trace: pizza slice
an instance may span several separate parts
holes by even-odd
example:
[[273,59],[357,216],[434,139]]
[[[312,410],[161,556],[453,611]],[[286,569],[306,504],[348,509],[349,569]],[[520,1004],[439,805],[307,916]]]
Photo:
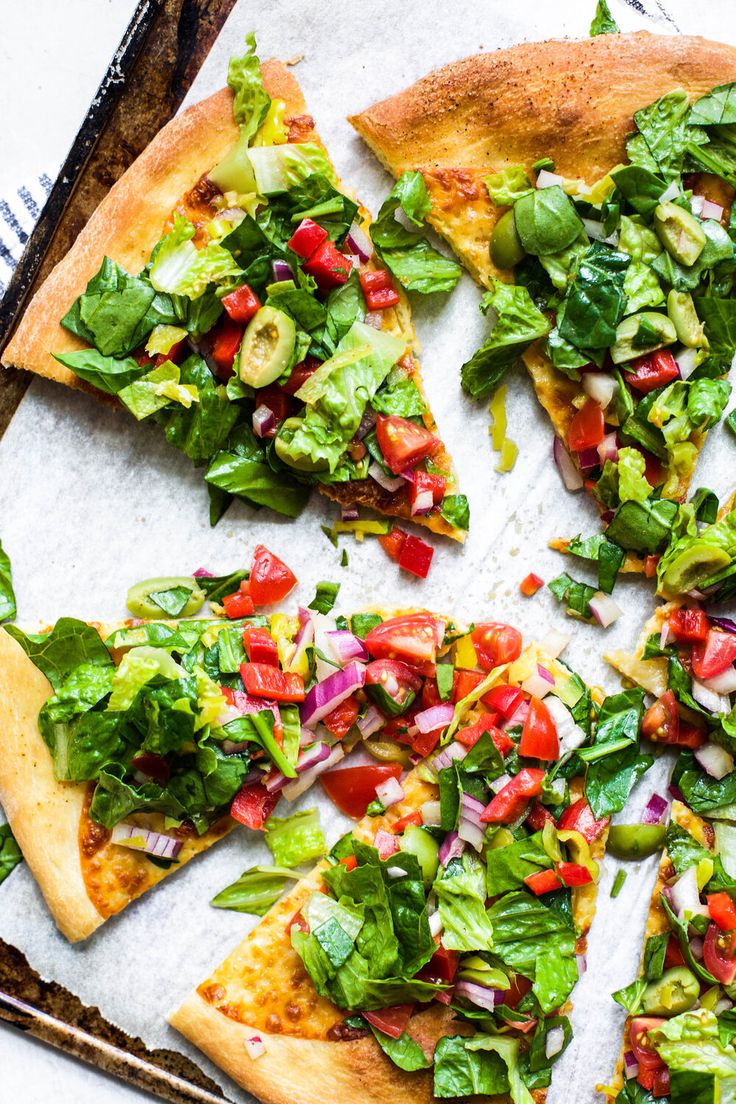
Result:
[[[292,889],[171,1016],[171,1022],[240,1085],[268,1104],[294,1100],[307,1104],[332,1096],[372,1104],[470,1097],[526,1104],[544,1101],[553,1063],[571,1038],[567,1014],[595,905],[597,863],[604,851],[609,813],[622,808],[614,793],[645,769],[637,753],[642,691],[605,698],[585,685],[560,659],[557,633],[541,645],[530,645],[512,663],[496,668],[456,706],[437,753],[409,774],[387,801],[338,842],[327,859]],[[477,632],[455,643],[455,662],[464,662],[471,643],[482,661],[490,634]]]
[[606,557],[629,570],[645,570],[665,546],[690,482],[707,430],[721,418],[730,390],[725,378],[735,351],[734,245],[729,228],[736,173],[732,142],[736,125],[736,48],[700,39],[639,33],[520,45],[451,64],[350,120],[392,174],[421,170],[433,204],[428,220],[451,244],[477,280],[489,289],[481,305],[494,321],[489,338],[461,371],[464,389],[474,396],[487,395],[521,354],[556,432],[554,456],[568,490],[587,489],[597,500],[606,529]]
[[650,908],[640,977],[613,996],[628,1012],[623,1053],[613,1084],[604,1089],[608,1100],[624,1104],[661,1098],[676,1104],[723,1100],[736,1075],[736,1050],[734,1043],[732,986],[736,977],[736,929],[735,882],[731,874],[734,848],[732,825],[720,820],[701,817],[677,800],[673,802],[671,823],[660,831],[665,847]]
[[[110,191],[68,253],[37,292],[5,353],[3,363],[32,371],[115,403],[139,419],[158,423],[170,442],[204,470],[213,524],[235,497],[293,518],[302,511],[313,486],[344,506],[367,506],[462,541],[469,513],[423,391],[407,297],[370,241],[368,213],[341,188],[292,73],[277,60],[259,66],[252,37],[246,55],[230,60],[228,87],[170,121]],[[392,212],[401,204],[412,214],[416,196],[394,198],[383,213],[383,225],[394,224],[393,268],[410,259],[412,278],[402,282],[421,291],[448,290],[458,280],[460,268],[396,222]]]

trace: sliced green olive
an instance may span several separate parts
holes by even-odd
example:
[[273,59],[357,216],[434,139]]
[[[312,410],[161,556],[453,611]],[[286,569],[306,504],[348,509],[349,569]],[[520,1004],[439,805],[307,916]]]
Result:
[[642,996],[642,1010],[648,1014],[669,1016],[684,1013],[694,1006],[700,995],[700,983],[693,973],[685,966],[670,968],[658,979],[649,983]]
[[417,859],[421,868],[424,882],[427,887],[431,885],[437,873],[439,865],[439,842],[432,837],[424,828],[409,824],[399,838],[400,849],[406,853],[413,854]]
[[694,264],[702,252],[706,242],[706,234],[699,220],[691,213],[673,202],[666,202],[657,206],[654,212],[654,229],[665,250],[678,262],[688,267]]
[[684,345],[690,348],[708,348],[709,344],[704,332],[704,325],[698,317],[692,296],[688,291],[677,291],[673,289],[668,293],[667,302],[667,313],[675,328],[678,340]]
[[505,213],[495,225],[490,244],[490,256],[495,266],[502,269],[511,269],[523,259],[526,254],[517,231],[513,209]]
[[666,595],[675,595],[685,593],[696,588],[701,583],[726,567],[732,562],[727,551],[703,540],[692,544],[684,549],[668,566],[661,580],[661,592]]
[[364,749],[376,759],[383,762],[398,762],[405,766],[409,765],[410,755],[410,748],[390,739],[369,737],[363,744]]
[[276,381],[289,365],[296,343],[296,328],[293,319],[284,312],[273,307],[265,306],[259,309],[246,327],[239,354],[239,373],[241,381],[255,388],[262,388]]
[[667,315],[654,311],[643,311],[625,318],[617,327],[615,343],[611,349],[611,358],[616,365],[639,357],[676,341],[677,335],[674,324]]
[[161,577],[144,580],[131,587],[126,598],[126,606],[134,616],[139,618],[188,617],[197,612],[204,603],[206,596],[193,576],[187,577]]
[[636,824],[634,825],[615,825],[611,827],[608,838],[607,850],[615,856],[624,859],[640,859],[650,856],[663,847],[665,841],[666,829],[665,825],[657,825]]

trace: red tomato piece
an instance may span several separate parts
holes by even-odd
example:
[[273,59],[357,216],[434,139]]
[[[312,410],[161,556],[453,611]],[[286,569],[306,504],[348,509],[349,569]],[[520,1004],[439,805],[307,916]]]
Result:
[[142,752],[135,755],[132,760],[131,764],[134,769],[141,772],[154,780],[162,787],[166,785],[170,777],[171,771],[170,766],[166,759],[162,756],[154,753],[146,752]]
[[445,495],[447,483],[446,478],[441,475],[418,470],[412,473],[412,478],[408,485],[410,506],[412,515],[418,512],[426,512],[427,505],[436,506],[441,503]]
[[393,560],[398,563],[408,534],[405,531],[394,525],[388,534],[382,535],[378,537],[379,542],[389,557]]
[[380,1031],[394,1039],[399,1039],[406,1029],[414,1008],[414,1004],[403,1004],[371,1012],[362,1012],[363,1017]]
[[641,1016],[633,1018],[629,1030],[630,1044],[641,1070],[655,1070],[662,1067],[664,1063],[654,1048],[647,1033],[659,1027],[666,1022],[664,1018],[651,1016]]
[[590,448],[594,448],[602,441],[605,434],[605,427],[603,411],[599,403],[589,397],[583,406],[574,416],[568,429],[568,444],[571,451],[578,452]]
[[317,247],[303,266],[304,271],[314,278],[320,290],[328,291],[335,287],[344,285],[347,281],[353,266],[352,260],[338,251],[337,247],[331,240],[327,239]]
[[227,617],[232,620],[238,619],[252,615],[255,611],[255,606],[249,590],[248,581],[244,580],[237,592],[223,597],[222,602]]
[[404,570],[420,578],[426,578],[428,574],[434,553],[433,547],[423,540],[411,534],[407,534],[402,547],[398,561],[400,569]]
[[630,386],[640,393],[645,394],[666,384],[680,377],[680,371],[670,350],[662,349],[633,360],[626,367],[623,372],[624,379]]
[[512,976],[510,989],[505,991],[504,1000],[504,1004],[510,1008],[516,1008],[523,998],[530,990],[532,986],[531,980],[518,973]]
[[729,985],[736,979],[736,932],[723,932],[716,923],[711,923],[708,928],[704,943],[703,957],[705,966],[720,984]]
[[412,738],[411,744],[412,750],[425,759],[435,749],[443,732],[443,728],[439,728],[427,733],[419,733]]
[[394,474],[398,475],[412,467],[435,451],[441,442],[425,427],[409,420],[395,415],[386,416],[378,414],[376,429],[377,439],[386,464]]
[[530,799],[540,795],[545,772],[535,768],[524,768],[505,785],[494,797],[481,815],[481,821],[488,823],[511,823],[517,820],[523,813]]
[[513,748],[514,744],[508,735],[496,726],[497,714],[489,713],[476,722],[461,729],[455,735],[456,741],[469,748],[474,746],[483,734],[489,732],[495,746],[503,757]]
[[427,964],[416,974],[419,979],[434,983],[451,984],[454,980],[459,965],[459,952],[439,946]]
[[497,666],[512,662],[520,656],[522,648],[522,637],[520,632],[513,627],[504,623],[494,622],[477,624],[470,636],[477,656],[479,665],[487,672]]
[[708,679],[720,674],[730,667],[736,657],[736,634],[710,629],[705,642],[696,642],[692,649],[692,670],[698,679]]
[[257,390],[255,397],[255,407],[257,408],[262,405],[267,407],[273,412],[276,424],[272,429],[267,431],[263,436],[270,437],[275,436],[281,423],[291,414],[293,405],[290,397],[277,383],[268,387]]
[[275,667],[266,664],[249,662],[241,664],[240,671],[246,691],[254,697],[264,698],[279,702],[302,702],[305,697],[304,680],[297,674],[282,671]]
[[641,729],[643,734],[647,736],[655,742],[677,745],[679,738],[679,715],[677,703],[674,693],[670,688],[646,712],[643,717]]
[[345,856],[339,860],[339,864],[344,865],[346,870],[350,871],[356,868],[358,864],[357,859],[354,855]]
[[[652,578],[656,576],[658,563],[660,558],[659,554],[655,555],[648,555],[644,557],[644,573],[647,578]],[[653,486],[657,485],[653,481],[649,479],[647,472],[645,472],[645,476],[652,485]]]
[[360,282],[368,311],[382,310],[396,305],[399,301],[399,295],[394,286],[390,273],[385,268],[373,271],[365,271],[360,276]]
[[228,317],[224,317],[218,323],[210,337],[211,356],[217,368],[217,374],[221,380],[226,381],[232,376],[235,358],[241,343],[244,329],[243,325],[234,321]]
[[392,778],[398,779],[403,771],[399,763],[390,763],[352,767],[329,771],[320,776],[321,783],[326,793],[340,810],[350,816],[357,818],[364,816],[368,806],[376,797],[376,786]]
[[549,869],[539,871],[525,877],[524,881],[528,888],[537,896],[539,896],[562,888],[562,882],[554,870]]
[[232,320],[238,323],[246,324],[253,318],[262,305],[258,297],[248,284],[243,284],[222,298],[223,306]]
[[328,234],[326,230],[310,218],[303,218],[287,243],[287,247],[304,259],[309,259],[320,245],[327,240]]
[[392,831],[397,835],[402,833],[408,825],[421,826],[423,822],[421,813],[418,811],[414,811],[405,815],[393,823],[391,827]]
[[736,904],[727,892],[719,892],[714,894],[709,894],[706,898],[711,918],[722,931],[728,932],[736,929]]
[[583,865],[571,862],[558,862],[556,865],[556,870],[564,885],[569,887],[580,886],[591,883],[593,879],[592,875],[589,869]]
[[547,761],[557,760],[560,756],[559,740],[555,723],[548,709],[542,700],[532,696],[529,705],[529,711],[523,727],[519,748],[519,752],[522,756],[541,759]]
[[321,721],[337,739],[342,739],[352,727],[357,719],[359,708],[359,702],[355,696],[351,695],[342,702]]
[[530,597],[536,594],[544,585],[544,581],[540,576],[535,573],[529,573],[522,581],[519,585],[519,589],[524,596]]
[[399,659],[409,664],[421,674],[427,665],[431,665],[432,670],[426,674],[434,675],[434,667],[438,650],[444,635],[444,624],[428,613],[416,613],[391,618],[374,627],[367,635],[364,642],[369,653],[376,659]]
[[249,625],[243,632],[243,643],[250,663],[265,664],[279,668],[278,646],[268,630],[264,628],[258,628]]
[[670,1082],[670,1074],[669,1070],[666,1066],[655,1071],[652,1088],[652,1093],[655,1098],[659,1098],[669,1096],[671,1087]]
[[523,691],[518,687],[507,685],[492,687],[482,699],[492,709],[498,711],[506,721],[518,710],[524,699]]
[[677,938],[672,934],[668,941],[665,955],[664,968],[669,969],[675,966],[685,966],[685,960]]
[[709,627],[708,617],[703,610],[683,607],[674,611],[669,618],[669,627],[677,641],[688,642],[705,641],[708,635]]
[[585,798],[581,798],[566,808],[558,819],[557,826],[559,830],[573,830],[579,832],[588,842],[592,842],[599,837],[608,825],[610,818],[606,817],[596,819],[589,804]]
[[365,685],[367,694],[383,712],[393,716],[401,715],[409,709],[422,685],[422,680],[409,665],[397,660],[375,660],[367,665]]
[[555,824],[554,818],[549,810],[540,801],[533,801],[528,812],[525,823],[534,831],[541,831],[544,827],[545,823],[549,822]]
[[243,786],[233,800],[230,811],[232,817],[251,829],[261,829],[270,816],[277,804],[280,796],[279,792],[271,794],[261,782],[254,782]]
[[255,606],[268,605],[279,602],[289,594],[297,584],[297,578],[289,568],[276,556],[262,545],[257,545],[255,550],[250,572],[250,593]]
[[294,366],[289,377],[285,383],[279,386],[289,395],[294,395],[301,387],[314,373],[322,362],[313,356],[308,355],[305,359]]

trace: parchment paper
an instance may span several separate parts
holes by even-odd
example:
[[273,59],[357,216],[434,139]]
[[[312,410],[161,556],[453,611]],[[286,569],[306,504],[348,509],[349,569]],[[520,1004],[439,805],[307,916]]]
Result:
[[[262,541],[287,560],[301,578],[298,601],[310,600],[319,578],[340,579],[339,607],[347,611],[375,602],[398,606],[418,603],[466,620],[494,617],[518,624],[529,641],[553,624],[575,633],[565,657],[588,680],[616,691],[619,680],[600,658],[605,649],[632,644],[652,606],[650,585],[622,580],[615,594],[625,614],[608,632],[567,620],[546,590],[531,600],[519,597],[518,582],[532,569],[549,580],[567,565],[545,546],[549,538],[596,531],[596,512],[583,496],[565,493],[551,460],[551,429],[522,370],[509,376],[508,431],[521,447],[517,466],[508,476],[495,473],[485,408],[462,397],[458,369],[484,337],[478,290],[465,276],[452,296],[413,301],[417,330],[424,346],[423,369],[431,405],[471,503],[471,533],[464,549],[437,540],[434,565],[426,583],[400,575],[375,542],[345,538],[350,562],[345,570],[319,527],[335,518],[335,507],[316,495],[301,519],[290,523],[236,503],[215,530],[208,528],[205,484],[186,459],[165,445],[159,431],[50,383],[35,380],[0,445],[0,535],[13,560],[21,623],[50,622],[62,614],[104,619],[123,616],[127,586],[146,576],[186,573],[203,564],[218,573],[248,562],[254,544]],[[586,35],[594,0],[541,3],[530,0],[342,0],[341,4],[251,0],[237,5],[188,97],[190,103],[223,86],[228,56],[240,50],[246,31],[256,29],[261,57],[305,55],[297,70],[311,112],[344,179],[375,211],[391,183],[352,131],[344,116],[410,83],[433,67],[477,51],[545,37]],[[264,845],[243,829],[163,883],[81,946],[71,947],[59,936],[27,869],[21,865],[0,890],[0,936],[19,947],[43,977],[56,979],[149,1046],[175,1047],[195,1058],[239,1102],[248,1098],[166,1025],[165,1014],[212,969],[253,925],[247,916],[212,909],[207,902],[246,867],[269,859]],[[656,862],[630,864],[627,883],[614,904],[608,894],[619,863],[606,859],[589,947],[588,970],[575,991],[575,1040],[556,1068],[549,1103],[594,1101],[596,1083],[609,1080],[619,1053],[623,1013],[608,995],[635,975]],[[688,0],[648,1],[611,2],[622,29],[681,30],[736,42],[736,15],[729,0],[694,5]],[[724,494],[734,482],[733,445],[721,427],[708,439],[696,482]],[[670,760],[665,757],[647,774],[622,820],[633,821],[653,790],[664,791]],[[322,818],[332,840],[345,829],[331,805]],[[326,807],[315,790],[300,803]],[[587,577],[584,564],[568,565],[577,577]]]

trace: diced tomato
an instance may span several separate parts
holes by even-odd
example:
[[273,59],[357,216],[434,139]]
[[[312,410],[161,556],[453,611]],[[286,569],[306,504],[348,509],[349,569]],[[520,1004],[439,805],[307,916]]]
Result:
[[482,700],[492,709],[498,712],[506,720],[513,716],[519,708],[524,698],[523,691],[518,687],[507,685],[502,685],[491,688]]
[[436,506],[441,503],[445,495],[447,483],[446,478],[441,475],[418,470],[412,473],[412,478],[408,485],[410,507],[412,515],[421,512],[427,512],[427,506]]
[[455,704],[472,692],[483,680],[485,676],[480,672],[463,669],[456,669],[453,677],[452,700]]
[[320,290],[327,291],[346,283],[350,274],[353,264],[352,260],[338,251],[334,243],[328,239],[318,246],[303,266],[304,271],[314,278]]
[[730,932],[736,929],[736,906],[730,895],[724,891],[713,894],[709,894],[706,898],[711,918],[722,931]]
[[249,626],[243,632],[243,643],[250,663],[265,664],[279,668],[279,657],[277,644],[267,629]]
[[326,230],[310,218],[303,218],[287,243],[287,247],[304,259],[309,259],[320,245],[327,240],[328,234]]
[[256,606],[269,605],[279,602],[289,594],[297,584],[297,578],[289,568],[276,556],[262,545],[256,545],[250,572],[250,593]]
[[232,817],[251,829],[261,829],[270,816],[277,804],[280,796],[278,792],[271,794],[261,782],[253,782],[243,786],[233,800],[230,811]]
[[477,656],[479,665],[487,672],[497,666],[512,662],[520,656],[522,648],[522,637],[520,632],[513,627],[504,623],[494,622],[477,624],[470,636]]
[[710,628],[705,642],[696,642],[692,649],[692,670],[698,679],[709,679],[727,670],[736,658],[736,634],[727,633]]
[[545,823],[549,822],[555,824],[554,818],[549,810],[540,801],[533,801],[528,812],[525,823],[534,831],[541,831],[544,827]]
[[273,412],[275,420],[275,426],[265,433],[264,437],[274,437],[278,431],[279,426],[292,412],[292,401],[289,395],[276,383],[268,387],[256,390],[255,403],[256,408],[262,405],[267,407]]
[[321,721],[336,738],[342,739],[351,728],[357,719],[359,708],[359,703],[355,695],[350,695],[337,706]]
[[706,740],[705,732],[680,720],[676,698],[672,690],[668,690],[644,714],[641,727],[642,733],[654,742],[695,749],[703,745]]
[[655,1070],[665,1064],[654,1048],[648,1036],[648,1032],[658,1028],[666,1022],[663,1018],[651,1016],[639,1016],[632,1020],[629,1030],[630,1044],[641,1070]]
[[676,640],[683,642],[705,641],[708,635],[709,627],[708,617],[703,610],[683,607],[674,611],[669,618],[669,627]]
[[420,460],[424,459],[436,450],[440,442],[428,429],[409,420],[395,415],[386,416],[378,414],[376,429],[377,439],[386,464],[394,474],[398,475],[417,464]]
[[681,966],[685,965],[685,959],[676,936],[671,935],[668,940],[664,962],[664,968],[669,969],[675,966]]
[[241,343],[244,327],[228,317],[223,317],[218,323],[210,338],[211,346],[211,356],[218,370],[218,375],[221,380],[226,381],[232,376],[235,358]]
[[279,702],[302,702],[305,697],[304,680],[298,674],[282,671],[275,667],[266,664],[249,662],[241,664],[240,671],[246,691],[255,697],[264,698]]
[[423,758],[425,758],[435,750],[443,731],[441,727],[426,733],[418,733],[412,737],[411,742],[412,750]]
[[529,705],[529,711],[524,722],[519,748],[521,756],[541,759],[547,761],[557,760],[560,756],[559,740],[555,723],[547,707],[541,699],[532,696]]
[[442,703],[437,683],[435,678],[426,678],[423,683],[420,698],[420,704],[422,709],[427,709]]
[[170,777],[171,771],[170,765],[163,755],[147,752],[140,752],[133,757],[131,765],[134,769],[141,772],[154,780],[162,787],[166,785]]
[[596,819],[590,806],[585,798],[581,798],[566,808],[560,816],[556,826],[562,831],[573,830],[581,834],[588,842],[592,842],[599,837],[608,825],[610,818],[606,817]]
[[644,1068],[640,1068],[636,1079],[639,1085],[648,1090],[651,1091],[653,1088],[657,1070]]
[[513,742],[509,736],[495,725],[497,714],[489,713],[473,724],[458,730],[455,736],[456,741],[469,748],[473,746],[484,733],[489,732],[495,746],[503,757],[515,746]]
[[366,666],[365,692],[385,714],[392,716],[401,715],[409,709],[422,685],[422,680],[409,665],[398,660],[383,659],[373,661]]
[[530,597],[536,594],[544,585],[544,581],[540,576],[535,573],[530,573],[523,579],[519,585],[519,589],[524,596]]
[[539,871],[525,877],[524,881],[528,888],[537,896],[539,896],[562,888],[562,882],[554,870],[548,869]]
[[368,311],[379,311],[396,305],[399,301],[399,295],[394,286],[390,273],[384,269],[372,271],[365,271],[360,276],[360,282]]
[[250,591],[248,580],[243,580],[238,591],[223,597],[222,602],[226,615],[229,619],[234,620],[252,615],[255,611],[255,606]]
[[716,923],[711,923],[706,933],[703,952],[703,958],[706,969],[723,985],[730,985],[736,978],[736,931],[723,932]]
[[181,364],[187,353],[189,348],[189,344],[187,338],[183,338],[172,346],[166,354],[156,354],[153,359],[154,366],[157,367],[168,361],[172,362],[177,365]]
[[505,785],[493,798],[482,814],[480,819],[487,823],[512,823],[521,817],[530,799],[540,795],[545,772],[535,768],[524,768]]
[[662,349],[635,359],[627,364],[623,372],[624,379],[630,386],[640,393],[645,394],[666,384],[680,377],[680,371],[670,350]]
[[459,961],[459,953],[453,950],[449,950],[442,946],[439,946],[427,964],[416,974],[419,979],[434,983],[451,984],[454,980],[457,972]]
[[570,449],[575,452],[579,452],[585,449],[594,448],[602,441],[605,434],[605,427],[603,411],[599,403],[589,397],[582,407],[574,416],[568,429],[568,444]]
[[320,776],[320,780],[326,793],[341,811],[352,817],[359,818],[365,815],[368,806],[376,797],[376,787],[390,778],[398,779],[403,771],[399,763],[390,763],[352,767],[329,771]]
[[222,298],[223,306],[232,320],[238,323],[247,324],[255,315],[262,305],[258,297],[248,284],[243,284]]
[[671,1088],[670,1079],[670,1070],[665,1066],[654,1072],[654,1078],[652,1088],[652,1093],[655,1098],[659,1098],[669,1096]]
[[349,855],[345,856],[339,860],[339,864],[343,865],[346,869],[348,871],[354,870],[358,864],[357,859],[355,855]]
[[294,395],[301,387],[314,373],[322,362],[312,355],[308,355],[304,360],[295,365],[291,372],[289,377],[285,383],[279,386],[289,395]]
[[411,534],[407,534],[401,550],[398,563],[400,568],[420,578],[427,577],[434,553],[433,547],[422,539]]
[[593,879],[592,875],[589,869],[584,865],[572,862],[558,862],[556,865],[556,870],[564,885],[570,887],[580,886],[591,883]]
[[531,989],[532,985],[531,980],[518,973],[512,976],[509,990],[505,991],[503,1003],[510,1008],[516,1008],[521,1001]]
[[399,1039],[406,1029],[414,1008],[414,1004],[403,1004],[371,1012],[362,1012],[363,1017],[371,1024],[380,1031],[394,1039]]
[[393,560],[398,563],[400,559],[404,544],[408,534],[405,531],[394,525],[388,534],[378,536],[379,542],[389,557]]
[[375,659],[399,659],[409,664],[421,673],[433,676],[437,653],[444,635],[444,624],[429,613],[417,613],[390,618],[370,630],[364,641],[366,648]]
[[[655,578],[657,571],[657,566],[661,555],[657,554],[655,555],[648,555],[644,557],[644,575],[648,578]],[[657,484],[650,480],[648,475],[645,470],[645,476],[654,486]]]
[[418,811],[414,811],[405,815],[393,823],[390,829],[398,835],[402,833],[409,825],[421,826],[423,823],[422,814]]

